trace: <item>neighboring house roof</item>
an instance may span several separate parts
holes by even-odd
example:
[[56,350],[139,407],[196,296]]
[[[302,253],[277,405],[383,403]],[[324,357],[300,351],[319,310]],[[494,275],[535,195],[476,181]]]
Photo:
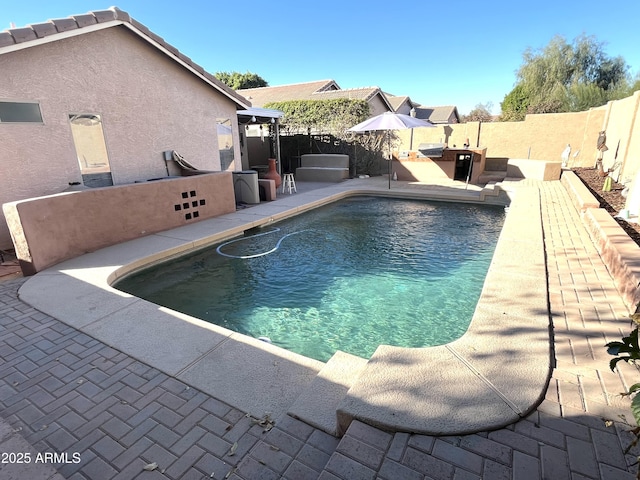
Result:
[[377,87],[360,87],[362,88],[357,88],[315,92],[309,99],[330,99],[341,98],[354,99],[368,101],[379,95],[383,103],[391,110],[392,108],[383,92]]
[[413,103],[410,98],[411,97],[405,96],[397,96],[389,94],[385,92],[384,94],[392,107],[394,112],[398,112],[398,111],[402,105],[406,104],[409,108],[413,108]]
[[[319,92],[314,92],[309,99],[339,98],[350,98],[356,100],[369,100],[377,95],[382,95],[382,91],[377,87],[362,87],[360,88],[349,88],[342,90],[327,90]],[[385,103],[388,103],[385,96]]]
[[425,119],[435,124],[460,123],[460,117],[456,106],[441,106],[435,107],[415,106],[416,114],[416,118]]
[[340,90],[340,88],[334,80],[321,80],[319,81],[291,84],[277,86],[273,86],[236,90],[239,94],[250,100],[253,106],[260,107],[267,103],[294,100],[310,99],[314,93],[335,90]]
[[381,100],[391,111],[393,108],[379,87],[367,87],[348,89],[341,89],[334,80],[322,80],[311,82],[247,89],[240,89],[236,91],[252,102],[253,105],[261,107],[268,103],[298,100],[317,100],[341,98],[358,99],[368,101],[379,95]]
[[162,37],[155,34],[142,24],[134,19],[127,13],[114,6],[106,10],[93,11],[80,15],[76,15],[66,18],[49,20],[43,23],[32,24],[25,27],[8,29],[0,32],[0,55],[54,41],[103,29],[122,25],[159,50],[170,58],[183,66],[242,108],[247,108],[252,105],[249,101],[221,82],[199,65],[165,41]]

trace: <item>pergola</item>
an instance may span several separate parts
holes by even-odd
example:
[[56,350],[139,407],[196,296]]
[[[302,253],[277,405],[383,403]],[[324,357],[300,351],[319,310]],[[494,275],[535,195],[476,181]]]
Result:
[[261,124],[270,124],[274,126],[275,148],[276,162],[278,173],[281,173],[280,135],[279,132],[280,121],[284,116],[284,112],[277,110],[252,107],[246,109],[237,111],[238,125]]

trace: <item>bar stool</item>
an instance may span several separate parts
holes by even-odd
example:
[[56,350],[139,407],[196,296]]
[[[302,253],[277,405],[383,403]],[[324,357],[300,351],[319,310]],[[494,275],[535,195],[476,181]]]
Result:
[[297,191],[294,177],[293,173],[286,173],[283,175],[282,188],[282,194],[283,192],[284,194],[286,190],[291,195],[292,191],[297,193]]

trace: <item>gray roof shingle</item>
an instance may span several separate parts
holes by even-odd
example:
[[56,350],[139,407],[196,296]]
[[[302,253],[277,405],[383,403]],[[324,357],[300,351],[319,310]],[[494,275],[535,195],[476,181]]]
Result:
[[322,80],[318,81],[308,82],[293,84],[245,89],[239,89],[237,92],[250,100],[255,107],[263,107],[265,103],[295,100],[302,100],[311,99],[315,92],[323,91],[327,91],[341,88],[332,80]]
[[[320,80],[320,81],[247,89],[241,89],[237,91],[250,100],[255,107],[263,107],[266,103],[298,100],[321,100],[342,98],[357,99],[368,101],[377,95],[381,96],[382,101],[388,104],[387,99],[378,87],[367,87],[348,89],[341,89],[334,80]],[[389,109],[393,108],[389,105]]]
[[452,116],[458,124],[460,120],[456,106],[447,106],[427,107],[419,105],[415,107],[416,113],[416,117],[422,119],[426,119],[436,124],[442,124],[449,123]]

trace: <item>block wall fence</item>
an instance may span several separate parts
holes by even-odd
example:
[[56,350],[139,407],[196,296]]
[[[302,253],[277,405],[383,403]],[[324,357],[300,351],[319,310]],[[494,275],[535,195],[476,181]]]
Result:
[[398,151],[417,150],[420,143],[445,143],[450,147],[460,147],[468,141],[471,147],[487,148],[486,159],[526,159],[550,161],[561,161],[561,154],[568,144],[572,147],[568,167],[594,167],[598,153],[596,146],[600,130],[606,132],[608,149],[603,156],[604,169],[610,168],[616,163],[620,165],[617,181],[627,183],[633,181],[640,170],[640,121],[638,117],[640,102],[640,90],[630,96],[584,112],[527,115],[523,122],[473,122],[458,124],[439,125],[435,128],[420,128],[396,132],[400,140],[396,147]]

